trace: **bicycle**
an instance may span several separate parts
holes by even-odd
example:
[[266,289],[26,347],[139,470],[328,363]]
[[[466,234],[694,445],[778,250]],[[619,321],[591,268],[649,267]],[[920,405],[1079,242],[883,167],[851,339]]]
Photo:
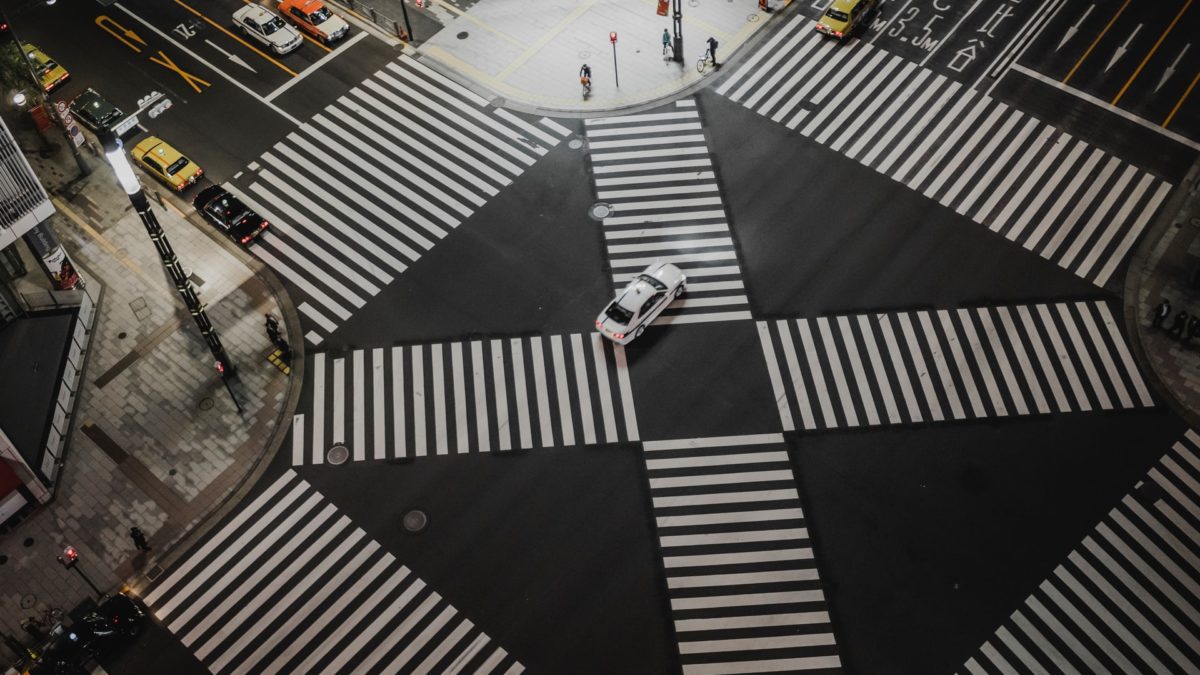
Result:
[[588,98],[591,92],[591,84],[589,76],[583,75],[585,76],[581,76],[580,80],[582,88],[582,95],[584,99]]
[[711,54],[711,50],[706,49],[703,55],[701,56],[696,65],[698,73],[703,74],[709,66],[715,65]]

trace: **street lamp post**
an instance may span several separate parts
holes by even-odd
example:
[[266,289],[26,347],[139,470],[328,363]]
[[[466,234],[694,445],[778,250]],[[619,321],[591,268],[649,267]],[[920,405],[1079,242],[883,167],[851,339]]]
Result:
[[673,14],[672,18],[673,26],[673,60],[677,63],[683,63],[683,46],[682,23],[681,0],[673,0],[672,4]]
[[181,296],[215,360],[215,365],[230,396],[240,414],[242,409],[230,385],[229,378],[234,377],[234,367],[221,342],[219,335],[207,316],[204,305],[199,300],[165,233],[158,222],[147,197],[123,149],[120,141],[113,132],[107,132],[101,139],[105,154],[121,185],[129,197],[159,255],[165,270]]

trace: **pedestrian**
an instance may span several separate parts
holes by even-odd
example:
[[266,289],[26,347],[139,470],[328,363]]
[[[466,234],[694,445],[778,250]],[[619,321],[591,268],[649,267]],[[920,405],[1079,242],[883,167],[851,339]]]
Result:
[[717,55],[718,41],[714,38],[710,36],[707,41],[709,53],[713,66],[718,69],[721,67],[717,59]]
[[1171,315],[1171,304],[1169,300],[1164,298],[1160,304],[1156,307],[1154,315],[1152,319],[1152,327],[1161,329],[1165,320]]
[[1193,316],[1189,318],[1182,340],[1182,342],[1186,347],[1188,345],[1190,340],[1195,338],[1200,337],[1200,318]]
[[130,535],[137,550],[142,551],[148,551],[152,549],[148,544],[145,534],[138,527],[134,526],[130,528]]
[[580,69],[580,81],[583,88],[583,94],[585,98],[591,93],[591,69],[585,62]]
[[278,346],[282,338],[280,334],[278,321],[275,317],[268,313],[265,316],[267,334],[269,339],[274,345]]
[[1181,311],[1176,314],[1168,331],[1168,334],[1180,339],[1183,334],[1189,317],[1186,311]]
[[671,47],[671,38],[668,29],[664,29],[662,36],[663,54],[664,57],[668,56],[669,51]]

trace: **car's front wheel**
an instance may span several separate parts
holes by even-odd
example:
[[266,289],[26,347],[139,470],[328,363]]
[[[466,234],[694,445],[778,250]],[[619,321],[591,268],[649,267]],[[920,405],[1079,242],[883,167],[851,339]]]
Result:
[[675,289],[674,295],[676,298],[680,297],[684,293],[685,287],[682,283],[676,290]]
[[639,326],[634,333],[635,338],[639,337],[644,333],[645,329],[645,325],[644,324],[640,326]]

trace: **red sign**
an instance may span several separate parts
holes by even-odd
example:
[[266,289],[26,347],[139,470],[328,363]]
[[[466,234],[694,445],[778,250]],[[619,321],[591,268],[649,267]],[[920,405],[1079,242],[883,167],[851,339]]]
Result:
[[610,32],[609,38],[611,43],[616,44],[618,39],[617,34],[614,30],[613,32]]
[[659,0],[657,7],[657,14],[660,16],[668,16],[668,0]]

